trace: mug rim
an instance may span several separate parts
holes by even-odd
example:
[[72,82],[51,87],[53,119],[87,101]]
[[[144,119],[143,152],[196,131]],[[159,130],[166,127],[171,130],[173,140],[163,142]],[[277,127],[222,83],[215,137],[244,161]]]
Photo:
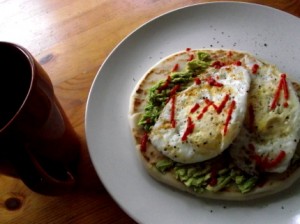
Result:
[[0,42],[0,46],[7,46],[11,48],[12,49],[14,49],[21,53],[29,64],[30,70],[30,82],[27,91],[26,95],[23,100],[23,101],[16,112],[14,114],[4,126],[0,128],[0,133],[3,133],[16,119],[21,112],[25,105],[29,97],[30,93],[32,89],[34,79],[35,75],[35,65],[33,57],[30,52],[26,50],[26,49],[19,45],[11,42],[1,41]]

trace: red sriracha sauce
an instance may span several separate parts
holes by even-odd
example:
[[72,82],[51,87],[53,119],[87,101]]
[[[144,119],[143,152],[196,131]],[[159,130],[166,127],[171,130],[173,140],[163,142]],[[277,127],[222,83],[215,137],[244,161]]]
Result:
[[201,83],[201,79],[200,81],[199,77],[195,77],[194,80],[194,81],[196,85],[200,85]]
[[141,152],[146,152],[148,139],[148,134],[149,133],[145,132],[142,137],[141,139],[140,148]]
[[174,72],[178,71],[179,67],[179,66],[178,62],[177,64],[175,64],[172,70],[172,72]]
[[197,102],[192,108],[191,107],[190,113],[193,113],[197,111],[200,106]]
[[179,85],[175,85],[170,91],[170,97],[175,94],[176,94],[177,90],[178,90],[180,89],[180,85],[178,84]]
[[173,129],[174,128],[176,127],[175,112],[176,107],[175,109],[175,107],[176,95],[172,95],[171,100],[171,106],[170,121]]
[[212,101],[208,100],[206,100],[207,105],[202,109],[201,113],[197,116],[197,120],[200,120],[203,116],[208,110],[209,108],[213,103]]
[[217,105],[212,101],[208,99],[205,99],[205,102],[210,105],[212,105],[218,114],[220,114],[224,108],[226,104],[229,99],[229,95],[227,94],[226,94],[223,99],[221,103],[219,104],[221,105]]
[[194,55],[192,54],[188,56],[190,57],[186,60],[188,61],[192,61],[194,59]]
[[262,165],[264,169],[269,169],[275,167],[283,160],[286,155],[285,151],[281,150],[277,156],[273,159],[270,160],[268,157],[266,157],[262,159]]
[[252,69],[251,69],[253,74],[257,74],[259,67],[259,65],[258,64],[254,64],[252,67]]
[[286,101],[287,99],[288,101],[289,95],[288,87],[286,79],[286,74],[282,74],[281,76],[282,82],[282,86],[284,93],[284,98]]
[[223,87],[223,84],[218,82],[213,78],[210,76],[206,79],[209,84],[209,85],[217,87]]
[[158,88],[159,93],[160,92],[165,89],[168,88],[169,85],[171,81],[171,78],[169,74],[166,80],[163,85]]
[[214,61],[216,62],[213,62],[211,66],[215,68],[215,69],[219,69],[227,64],[224,63],[219,61]]
[[228,130],[228,126],[230,121],[232,117],[233,110],[235,109],[236,102],[233,100],[230,105],[226,119],[224,129],[224,136],[225,136]]
[[236,61],[232,63],[237,66],[241,66],[242,65],[241,61]]
[[221,113],[226,104],[229,99],[229,95],[227,94],[226,94],[223,99],[219,106],[218,106],[214,104],[213,105],[213,106],[219,115]]
[[188,117],[187,122],[187,126],[185,131],[181,139],[182,141],[186,141],[188,136],[188,135],[192,133],[194,129],[194,125],[195,126],[190,117]]
[[[281,74],[281,77],[277,88],[275,92],[273,100],[271,104],[270,109],[273,110],[275,109],[278,103],[280,95],[281,90],[283,90],[284,94],[284,99],[287,101],[289,97],[289,93],[286,78],[286,74]],[[284,107],[288,107],[288,103],[286,102],[282,105],[284,105]]]
[[191,48],[186,48],[187,53],[188,52],[191,51]]
[[282,162],[286,155],[285,151],[281,150],[280,151],[278,155],[275,158],[271,159],[267,157],[269,156],[260,156],[255,153],[255,147],[253,144],[249,144],[249,148],[253,153],[253,158],[255,161],[257,165],[260,169],[265,170],[273,168],[280,164]]

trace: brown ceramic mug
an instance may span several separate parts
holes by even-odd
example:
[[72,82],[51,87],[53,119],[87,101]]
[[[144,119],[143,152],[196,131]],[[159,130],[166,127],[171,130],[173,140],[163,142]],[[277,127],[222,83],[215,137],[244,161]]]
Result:
[[54,94],[52,83],[44,70],[27,50],[20,46],[10,43],[4,42],[0,42],[0,145],[0,156],[8,159],[15,168],[19,176],[27,186],[38,193],[47,194],[57,194],[66,192],[76,184],[76,166],[78,162],[80,146],[78,138]]

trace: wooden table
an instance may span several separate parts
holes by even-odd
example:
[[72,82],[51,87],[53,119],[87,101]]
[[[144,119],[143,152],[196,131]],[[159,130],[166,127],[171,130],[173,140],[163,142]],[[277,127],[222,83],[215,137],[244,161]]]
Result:
[[[93,80],[99,67],[114,47],[125,37],[135,29],[150,19],[170,10],[180,7],[198,3],[209,2],[204,0],[83,0],[0,0],[0,40],[18,43],[28,49],[42,65],[49,75],[54,85],[56,94],[80,137],[83,145],[81,162],[79,166],[79,188],[65,196],[48,196],[40,195],[31,191],[17,178],[7,175],[10,165],[2,163],[0,171],[0,223],[85,223],[134,223],[134,221],[123,212],[106,191],[98,178],[90,160],[86,144],[84,125],[85,108],[88,94]],[[248,0],[247,2],[259,3],[275,7],[300,17],[300,0],[295,0]],[[7,206],[8,202],[21,202],[14,204]]]

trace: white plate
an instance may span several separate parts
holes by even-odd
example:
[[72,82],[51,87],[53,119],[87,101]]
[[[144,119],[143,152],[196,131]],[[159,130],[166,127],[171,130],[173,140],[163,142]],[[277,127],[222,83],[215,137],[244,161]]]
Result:
[[163,57],[188,47],[193,48],[229,48],[247,51],[270,62],[278,65],[281,70],[293,75],[299,79],[300,75],[300,20],[292,15],[267,7],[253,4],[222,2],[196,5],[179,9],[163,15],[145,24],[130,35],[115,48],[98,72],[91,89],[88,101],[86,115],[86,135],[90,154],[96,170],[103,183],[116,202],[134,219],[140,223],[228,223],[233,224],[274,223],[300,223],[300,188],[295,186],[287,191],[265,199],[248,202],[229,202],[198,199],[184,193],[173,190],[157,182],[148,176],[137,157],[131,135],[127,118],[130,94],[137,82],[148,69]]

